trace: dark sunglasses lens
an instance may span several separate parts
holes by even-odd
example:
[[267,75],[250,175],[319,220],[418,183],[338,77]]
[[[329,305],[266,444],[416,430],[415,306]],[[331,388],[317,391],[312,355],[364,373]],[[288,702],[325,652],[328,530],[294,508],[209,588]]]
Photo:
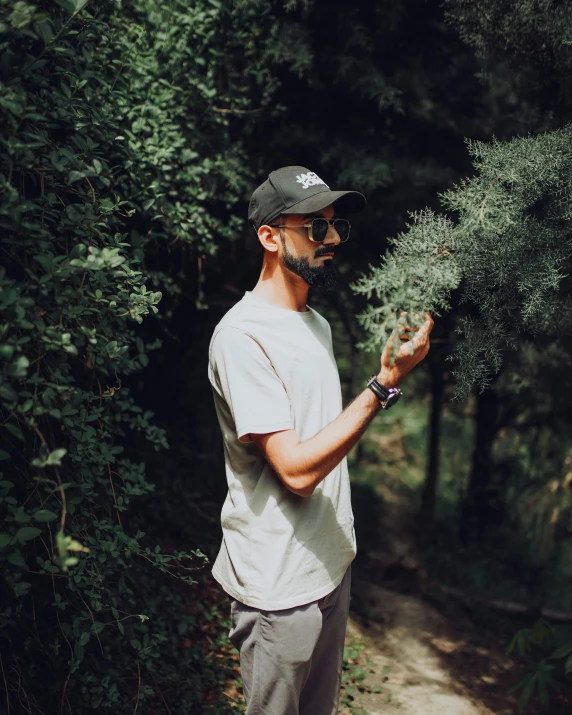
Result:
[[349,237],[350,228],[350,224],[348,220],[343,219],[339,219],[334,221],[333,225],[340,237],[341,242],[347,241]]
[[327,220],[321,218],[317,218],[312,221],[312,236],[314,240],[319,242],[323,241],[326,237],[328,232],[329,224]]

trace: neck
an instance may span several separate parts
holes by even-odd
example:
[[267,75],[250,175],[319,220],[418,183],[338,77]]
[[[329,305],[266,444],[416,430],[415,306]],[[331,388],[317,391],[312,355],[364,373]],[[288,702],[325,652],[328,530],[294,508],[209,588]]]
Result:
[[281,265],[278,261],[271,262],[264,260],[259,280],[251,292],[266,301],[278,307],[299,312],[307,311],[307,301],[309,286],[304,280]]

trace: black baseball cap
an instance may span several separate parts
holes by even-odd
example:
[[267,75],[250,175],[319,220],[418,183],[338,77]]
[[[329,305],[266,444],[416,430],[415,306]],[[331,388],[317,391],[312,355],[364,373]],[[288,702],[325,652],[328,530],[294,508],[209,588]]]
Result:
[[267,180],[255,189],[250,200],[248,218],[255,231],[281,214],[310,214],[336,202],[336,211],[343,213],[357,213],[366,207],[366,198],[358,191],[331,191],[328,185],[313,172],[301,166],[286,166],[270,173]]

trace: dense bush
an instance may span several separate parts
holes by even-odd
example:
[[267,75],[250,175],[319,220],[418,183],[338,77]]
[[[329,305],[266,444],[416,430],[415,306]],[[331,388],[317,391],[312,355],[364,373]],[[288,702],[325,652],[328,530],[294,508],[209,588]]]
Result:
[[146,253],[168,243],[186,244],[195,256],[211,253],[235,232],[237,222],[229,211],[244,194],[248,169],[239,140],[231,137],[231,117],[265,105],[273,88],[257,58],[265,43],[252,41],[266,14],[247,1],[235,12],[216,1],[170,3],[168,8],[142,0],[125,9],[111,0],[87,5],[86,0],[19,2],[0,5],[1,221],[3,258],[0,273],[2,451],[0,560],[3,574],[0,645],[10,711],[31,713],[80,712],[102,707],[115,713],[145,711],[145,700],[167,697],[177,712],[219,711],[223,697],[220,682],[225,670],[212,668],[210,656],[195,638],[197,628],[213,620],[213,606],[204,606],[192,575],[205,561],[201,550],[167,552],[146,537],[144,516],[136,510],[137,498],[154,491],[143,463],[124,454],[124,442],[136,432],[157,450],[169,448],[164,431],[153,422],[153,414],[138,405],[121,379],[147,366],[150,352],[162,346],[158,339],[146,344],[136,330],[145,317],[157,314],[162,295],[177,296],[177,277],[145,268]]

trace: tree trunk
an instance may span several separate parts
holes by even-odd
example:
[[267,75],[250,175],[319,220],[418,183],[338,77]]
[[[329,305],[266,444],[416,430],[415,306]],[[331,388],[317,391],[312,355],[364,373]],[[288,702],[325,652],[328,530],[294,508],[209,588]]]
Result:
[[430,362],[429,366],[431,378],[432,396],[429,433],[428,458],[426,476],[421,501],[419,516],[420,535],[424,542],[431,537],[434,520],[439,469],[439,451],[444,388],[445,383],[441,360]]
[[461,541],[465,544],[471,541],[483,539],[487,525],[498,524],[501,516],[497,500],[498,494],[491,484],[494,467],[492,452],[494,441],[498,428],[498,398],[495,389],[488,389],[477,396],[475,447],[472,459],[472,467],[463,509],[460,530]]

